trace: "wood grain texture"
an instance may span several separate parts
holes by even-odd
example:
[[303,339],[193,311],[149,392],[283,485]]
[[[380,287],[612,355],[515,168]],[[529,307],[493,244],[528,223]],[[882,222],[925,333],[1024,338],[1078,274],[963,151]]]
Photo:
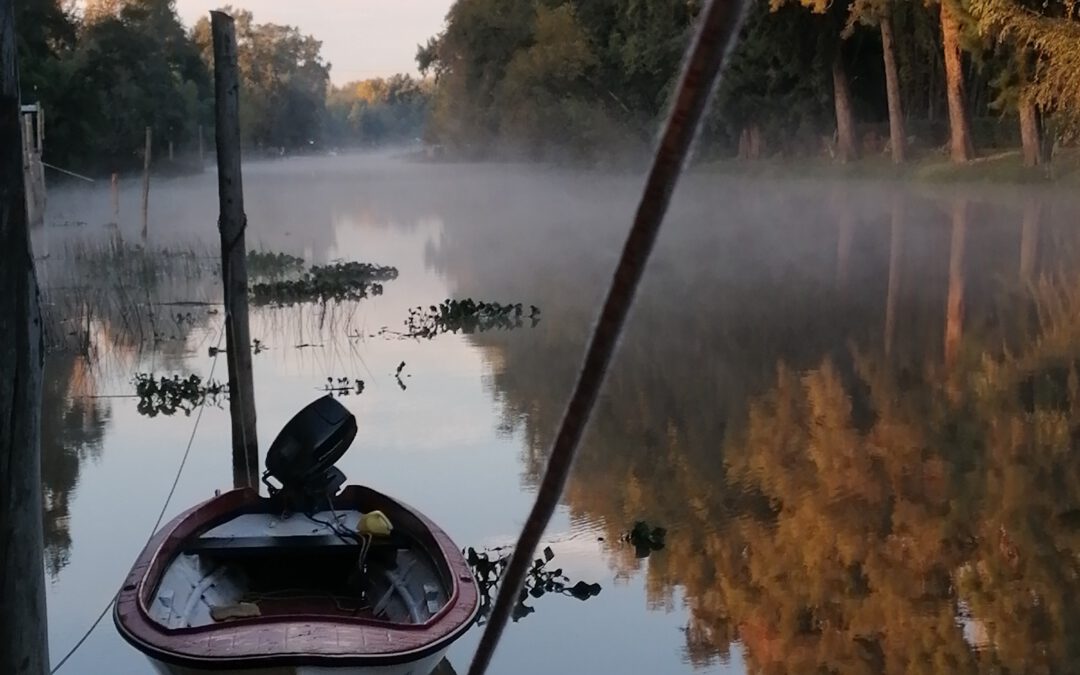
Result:
[[28,229],[22,156],[22,139],[13,0],[0,0],[0,441],[0,673],[7,675],[40,675],[48,672],[47,633],[43,560],[43,523],[40,466],[40,413],[43,357],[40,307]]

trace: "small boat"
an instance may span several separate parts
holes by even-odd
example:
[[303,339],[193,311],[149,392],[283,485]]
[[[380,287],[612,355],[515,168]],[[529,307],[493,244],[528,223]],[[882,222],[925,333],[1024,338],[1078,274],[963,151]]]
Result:
[[324,397],[311,403],[288,423],[268,450],[263,478],[269,497],[250,487],[228,491],[189,509],[164,526],[148,543],[123,584],[114,607],[114,621],[123,638],[150,658],[158,672],[174,675],[202,673],[259,673],[263,675],[431,675],[451,644],[466,632],[477,616],[480,598],[473,573],[459,549],[437,525],[415,509],[367,487],[344,486],[345,477],[334,465],[356,436],[356,418],[334,398]]

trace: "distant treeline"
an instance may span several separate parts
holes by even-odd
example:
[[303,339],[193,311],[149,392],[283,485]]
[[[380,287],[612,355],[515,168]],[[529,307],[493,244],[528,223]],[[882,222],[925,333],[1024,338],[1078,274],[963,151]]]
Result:
[[[256,23],[250,11],[225,9],[236,17],[243,91],[241,117],[246,152],[272,154],[423,139],[454,154],[487,157],[499,154],[551,160],[618,159],[622,150],[647,150],[671,96],[681,59],[704,0],[455,0],[443,31],[418,48],[417,62],[425,80],[402,75],[332,87],[320,42],[293,27]],[[1080,2],[1065,0],[751,0],[742,37],[721,84],[700,147],[711,156],[831,156],[841,160],[886,153],[901,162],[909,150],[945,149],[958,162],[985,152],[1022,147],[1025,164],[1043,163],[1056,145],[1074,143],[1080,123]],[[192,157],[201,126],[207,146],[212,138],[211,37],[207,18],[187,30],[178,19],[174,0],[87,0],[80,14],[69,0],[21,0],[16,7],[24,102],[42,101],[47,111],[46,161],[87,170],[113,170],[140,165],[145,126],[152,126],[156,160],[172,142],[179,157]]]
[[[173,143],[178,169],[196,155],[201,127],[207,151],[213,146],[212,41],[208,17],[188,30],[176,15],[175,0],[88,0],[79,12],[67,0],[22,0],[15,4],[23,103],[41,102],[46,111],[45,161],[88,171],[122,170],[141,165],[146,126],[152,127],[154,161],[167,162],[167,147]],[[224,8],[235,17],[242,82],[241,125],[246,152],[280,154],[319,148],[398,141],[420,136],[426,116],[429,88],[415,78],[404,76],[356,82],[337,89],[329,84],[330,65],[321,56],[321,42],[289,26],[256,23],[251,12]]]
[[[704,150],[740,156],[830,154],[841,159],[892,151],[899,161],[908,147],[947,147],[954,161],[968,160],[980,149],[1023,146],[1028,164],[1043,161],[1053,140],[1071,141],[1080,109],[1080,6],[1072,0],[750,0],[748,18],[713,108]],[[445,30],[418,49],[417,64],[437,78],[430,135],[454,149],[479,155],[508,150],[539,157],[596,156],[621,145],[648,144],[671,96],[683,52],[704,0],[457,0],[449,11]]]

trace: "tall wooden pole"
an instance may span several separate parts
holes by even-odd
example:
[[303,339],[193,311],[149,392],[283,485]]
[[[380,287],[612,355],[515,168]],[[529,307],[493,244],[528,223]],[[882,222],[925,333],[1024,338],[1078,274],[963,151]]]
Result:
[[144,169],[143,184],[142,217],[142,239],[145,244],[148,236],[148,213],[150,182],[150,172],[152,145],[152,128],[148,126],[145,131]]
[[234,485],[238,487],[257,485],[258,469],[258,449],[248,314],[248,293],[245,234],[247,223],[243,199],[239,115],[239,84],[234,20],[225,13],[213,11],[211,15],[214,57],[216,141],[220,211],[219,224],[222,252],[222,276],[226,317],[226,348],[228,356],[230,407],[232,422]]
[[24,147],[20,122],[20,107],[13,0],[0,0],[0,290],[0,420],[0,673],[15,675],[43,675],[49,672],[43,552],[43,526],[40,457],[40,415],[43,359],[42,330],[38,292],[29,235],[23,165],[20,150]]

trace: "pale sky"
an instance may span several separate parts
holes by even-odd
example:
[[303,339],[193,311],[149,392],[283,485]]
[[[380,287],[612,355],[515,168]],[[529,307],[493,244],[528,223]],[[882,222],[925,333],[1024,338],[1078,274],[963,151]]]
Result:
[[177,0],[178,13],[188,28],[212,9],[220,8],[226,4],[251,11],[256,22],[267,22],[297,26],[303,33],[312,35],[323,42],[322,55],[332,64],[331,80],[338,85],[355,80],[403,72],[416,73],[415,54],[417,46],[443,29],[445,16],[453,0],[285,0]]

